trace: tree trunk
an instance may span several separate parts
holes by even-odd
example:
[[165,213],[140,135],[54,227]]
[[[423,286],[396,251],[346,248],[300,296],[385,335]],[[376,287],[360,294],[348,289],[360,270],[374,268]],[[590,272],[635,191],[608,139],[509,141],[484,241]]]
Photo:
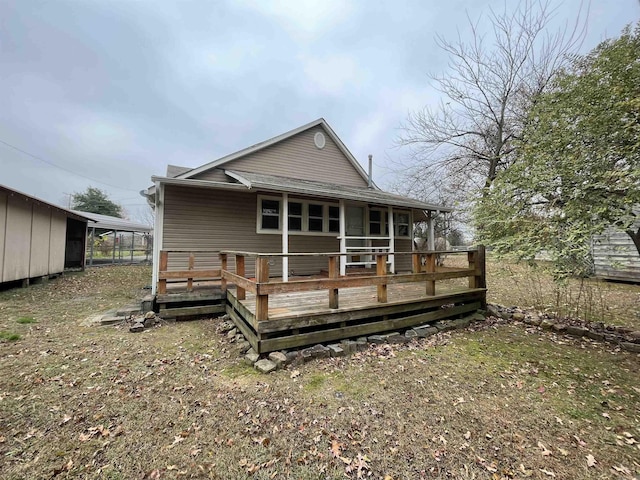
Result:
[[634,244],[640,256],[640,229],[639,227],[635,233],[632,229],[626,230],[626,232],[630,237],[634,243]]

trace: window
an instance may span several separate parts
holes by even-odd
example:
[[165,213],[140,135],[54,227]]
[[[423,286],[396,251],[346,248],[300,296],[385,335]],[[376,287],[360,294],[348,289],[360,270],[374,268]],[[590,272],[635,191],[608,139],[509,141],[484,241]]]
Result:
[[280,230],[280,200],[262,199],[261,202],[261,229]]
[[308,204],[308,231],[313,232],[322,232],[324,224],[324,205],[320,204]]
[[370,209],[369,214],[369,235],[381,235],[383,230],[383,219],[382,212],[379,210]]
[[408,212],[395,212],[394,215],[394,224],[395,236],[408,237],[410,233],[410,216]]
[[288,207],[288,229],[291,231],[302,231],[303,219],[303,204],[299,202],[289,202]]
[[339,217],[340,219],[339,211],[339,207],[333,206],[329,206],[329,232],[336,233],[340,233],[340,226]]
[[315,201],[308,201],[300,199],[292,199],[288,201],[287,217],[282,219],[282,198],[258,195],[258,204],[257,233],[270,233],[274,234],[282,232],[283,222],[287,221],[286,226],[291,234],[304,235],[334,235],[339,233],[340,217],[339,207],[335,204]]

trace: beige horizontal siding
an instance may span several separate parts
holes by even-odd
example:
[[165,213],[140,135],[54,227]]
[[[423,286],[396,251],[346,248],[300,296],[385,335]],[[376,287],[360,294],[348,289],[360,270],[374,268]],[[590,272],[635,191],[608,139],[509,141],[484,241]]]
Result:
[[[367,183],[320,125],[301,133],[249,155],[230,162],[222,167],[226,169],[259,173],[351,186],[366,186]],[[226,181],[220,179],[220,171],[211,170],[203,173],[193,178],[207,180]],[[325,135],[326,143],[324,149],[318,149],[314,143],[314,134],[321,131]]]

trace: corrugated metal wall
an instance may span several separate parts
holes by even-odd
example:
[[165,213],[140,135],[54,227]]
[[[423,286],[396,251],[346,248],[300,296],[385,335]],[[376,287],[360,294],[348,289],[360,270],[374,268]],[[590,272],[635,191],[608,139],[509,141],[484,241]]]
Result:
[[602,235],[594,237],[593,248],[593,256],[595,271],[595,275],[602,278],[629,281],[640,282],[640,257],[634,244],[630,237],[626,233],[610,229]]
[[[351,186],[367,186],[367,182],[343,154],[322,127],[318,126],[257,152],[224,165],[225,169],[267,174]],[[193,178],[205,180],[226,181],[220,170],[212,170],[201,174]],[[318,149],[314,143],[314,136],[318,131],[325,134],[326,143],[324,149]]]

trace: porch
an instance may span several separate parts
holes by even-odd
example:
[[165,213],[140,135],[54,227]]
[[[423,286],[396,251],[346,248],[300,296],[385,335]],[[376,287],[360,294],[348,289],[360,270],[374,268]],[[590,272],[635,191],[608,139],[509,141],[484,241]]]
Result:
[[[484,246],[463,251],[394,252],[395,257],[410,256],[412,272],[389,274],[389,252],[361,251],[376,264],[375,270],[355,275],[340,275],[341,253],[268,253],[227,251],[217,252],[220,268],[208,269],[196,268],[196,254],[210,260],[215,252],[161,252],[157,301],[162,315],[180,314],[193,315],[225,311],[258,353],[322,343],[410,327],[466,314],[483,307],[486,301]],[[326,261],[326,274],[302,277],[274,278],[269,275],[269,265],[284,257],[312,257]],[[172,270],[168,269],[170,253],[188,255],[188,270]],[[447,260],[439,267],[436,260],[445,256]],[[255,276],[248,276],[247,271],[254,272]]]

